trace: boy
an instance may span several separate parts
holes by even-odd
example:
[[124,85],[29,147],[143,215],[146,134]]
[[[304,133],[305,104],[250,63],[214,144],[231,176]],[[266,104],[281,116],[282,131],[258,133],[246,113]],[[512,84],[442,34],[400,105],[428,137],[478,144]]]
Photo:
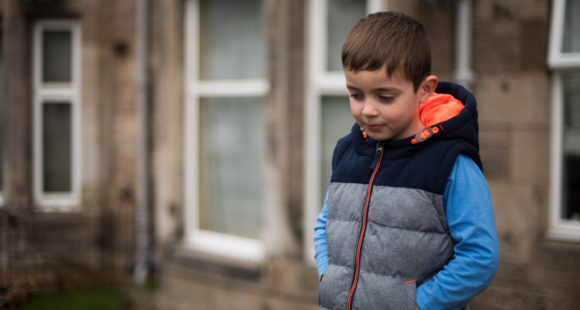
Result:
[[489,190],[482,173],[479,154],[476,100],[467,90],[455,84],[440,82],[430,72],[431,60],[429,44],[423,26],[408,16],[393,12],[383,12],[370,15],[357,23],[348,36],[342,51],[342,59],[350,100],[350,108],[356,122],[349,135],[339,140],[333,152],[331,181],[322,211],[315,226],[315,256],[320,277],[319,301],[320,309],[462,309],[469,300],[488,286],[496,272],[499,256],[494,216]]

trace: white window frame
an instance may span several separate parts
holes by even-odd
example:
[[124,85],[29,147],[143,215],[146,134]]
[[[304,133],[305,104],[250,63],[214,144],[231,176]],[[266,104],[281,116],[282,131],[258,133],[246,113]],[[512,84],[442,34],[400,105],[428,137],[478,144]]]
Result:
[[[305,134],[304,138],[305,144],[304,151],[305,173],[304,185],[305,205],[305,213],[303,227],[304,231],[305,261],[314,262],[313,227],[321,206],[319,201],[322,201],[320,183],[321,177],[320,173],[321,169],[320,164],[321,143],[320,139],[321,131],[321,109],[322,97],[329,95],[347,96],[346,83],[343,71],[330,71],[326,70],[327,62],[327,42],[328,38],[327,21],[328,0],[309,0],[308,5],[307,34],[307,54],[305,58],[307,62],[307,73],[305,89]],[[366,0],[367,13],[387,10],[387,0]]]
[[580,70],[580,53],[563,53],[561,50],[564,31],[565,6],[566,0],[554,0],[553,3],[549,45],[548,62],[549,67],[553,70],[552,75],[552,122],[551,149],[550,220],[547,237],[553,239],[575,241],[580,241],[580,221],[569,220],[562,218],[562,201],[563,153],[564,121],[563,116],[564,104],[563,91],[562,70],[571,69]]
[[233,261],[255,263],[263,262],[265,255],[265,246],[262,240],[242,237],[205,230],[199,228],[199,188],[200,184],[199,175],[199,133],[198,126],[200,121],[199,116],[199,98],[204,97],[265,97],[269,91],[269,82],[265,79],[221,80],[200,80],[199,75],[199,0],[188,0],[186,4],[186,12],[184,37],[185,47],[185,112],[184,126],[185,152],[184,156],[185,178],[184,184],[185,202],[185,245],[191,250],[230,259]]
[[552,11],[549,47],[548,62],[549,67],[554,70],[576,68],[580,68],[580,52],[569,53],[571,52],[564,53],[561,49],[564,32],[564,25],[566,0],[554,0],[553,3]]
[[[35,23],[33,31],[33,125],[33,157],[34,193],[35,201],[41,211],[50,212],[72,212],[80,205],[81,195],[81,166],[80,162],[81,152],[81,98],[80,94],[81,80],[81,65],[80,61],[81,43],[81,33],[79,21],[70,20],[43,20]],[[71,127],[72,133],[71,144],[71,191],[56,193],[47,193],[43,191],[43,173],[42,108],[43,103],[59,102],[70,102],[71,108]],[[72,63],[71,82],[42,82],[42,33],[46,30],[62,30],[71,31]]]

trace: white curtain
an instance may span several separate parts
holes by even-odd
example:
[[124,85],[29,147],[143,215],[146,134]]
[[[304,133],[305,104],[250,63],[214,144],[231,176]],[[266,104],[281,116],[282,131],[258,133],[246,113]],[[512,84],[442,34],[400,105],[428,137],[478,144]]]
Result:
[[[263,114],[263,97],[234,97],[230,95],[225,97],[200,98],[200,206],[199,210],[200,228],[206,230],[251,238],[258,238],[262,224],[263,196],[263,177],[265,133]],[[261,0],[234,1],[230,0],[200,0],[200,80],[226,80],[240,81],[265,77],[265,60]]]
[[265,77],[265,58],[263,34],[263,20],[261,12],[261,1],[257,0],[234,1],[228,0],[201,0],[200,8],[200,79],[204,80],[221,79],[234,79],[261,78]]
[[328,28],[327,67],[327,71],[342,71],[342,65],[341,56],[342,46],[350,30],[355,24],[357,21],[365,16],[366,8],[366,0],[328,0]]
[[201,100],[200,105],[202,134],[201,139],[201,190],[200,227],[207,230],[253,238],[257,238],[261,224],[263,203],[262,194],[263,185],[264,143],[264,125],[262,111],[262,101],[258,98],[213,98]]
[[322,191],[321,196],[323,200],[330,182],[331,172],[332,156],[334,148],[338,139],[350,133],[351,127],[355,121],[350,111],[349,100],[347,96],[324,96],[322,99],[322,118],[321,139],[322,143],[321,150],[321,182],[320,187]]

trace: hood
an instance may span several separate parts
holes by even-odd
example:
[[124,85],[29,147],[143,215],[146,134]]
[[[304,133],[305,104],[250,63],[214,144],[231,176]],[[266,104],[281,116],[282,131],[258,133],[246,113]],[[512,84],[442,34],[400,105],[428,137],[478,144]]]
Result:
[[424,127],[429,127],[448,120],[458,115],[464,107],[463,103],[451,95],[449,94],[442,94],[434,92],[426,102],[420,104],[419,111],[419,118]]
[[428,124],[426,128],[439,128],[438,133],[433,135],[432,139],[457,139],[465,141],[471,145],[479,152],[478,119],[477,104],[474,96],[466,89],[460,85],[448,82],[440,82],[436,90],[437,93],[450,95],[463,105],[456,115],[438,123]]
[[[481,168],[481,163],[479,159],[478,115],[475,97],[470,92],[460,85],[448,82],[439,82],[434,95],[425,103],[420,106],[419,111],[419,115],[421,122],[425,125],[425,129],[413,137],[406,138],[398,140],[390,140],[382,142],[383,146],[388,149],[406,149],[405,153],[419,147],[421,143],[427,143],[438,140],[457,140],[469,144],[473,154],[469,154]],[[359,151],[367,152],[367,147],[370,148],[368,152],[375,150],[377,143],[370,138],[365,138],[361,132],[359,126],[355,124],[352,129],[351,135],[356,141],[352,141],[360,145]]]

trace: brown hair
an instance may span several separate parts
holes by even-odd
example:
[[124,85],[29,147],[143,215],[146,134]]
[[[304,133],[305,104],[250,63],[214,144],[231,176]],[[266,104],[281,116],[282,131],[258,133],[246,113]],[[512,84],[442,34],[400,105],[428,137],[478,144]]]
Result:
[[342,48],[342,58],[343,68],[354,71],[365,70],[376,70],[386,67],[386,72],[389,77],[395,72],[400,69],[406,79],[413,82],[415,92],[425,77],[431,74],[431,56],[430,47],[425,30],[419,22],[404,14],[395,12],[380,12],[369,15],[358,22],[350,32]]

